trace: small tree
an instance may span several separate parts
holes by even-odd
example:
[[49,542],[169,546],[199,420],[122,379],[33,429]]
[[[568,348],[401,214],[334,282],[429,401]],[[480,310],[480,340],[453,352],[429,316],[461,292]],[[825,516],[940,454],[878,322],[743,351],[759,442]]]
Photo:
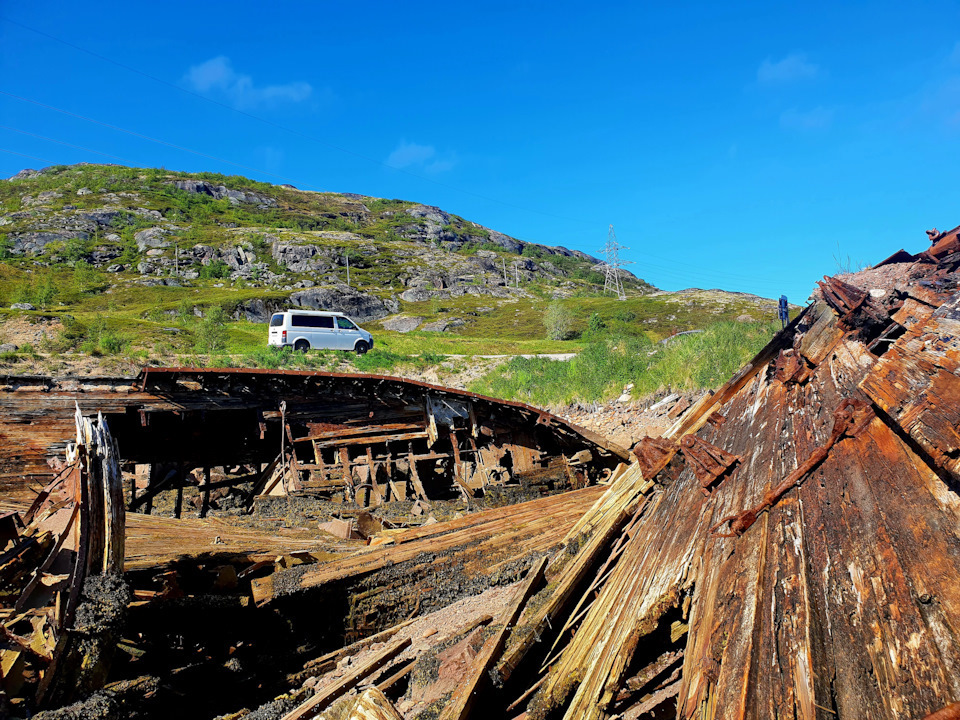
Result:
[[226,344],[227,331],[225,327],[226,319],[226,314],[221,306],[215,305],[207,310],[204,317],[198,325],[195,334],[195,348],[197,352],[213,353],[224,348]]
[[606,324],[601,317],[597,313],[593,313],[590,318],[588,325],[590,332],[594,333],[598,333],[606,328]]
[[554,301],[548,307],[544,317],[544,323],[548,336],[552,340],[566,340],[571,336],[572,330],[573,318],[571,312],[558,301]]

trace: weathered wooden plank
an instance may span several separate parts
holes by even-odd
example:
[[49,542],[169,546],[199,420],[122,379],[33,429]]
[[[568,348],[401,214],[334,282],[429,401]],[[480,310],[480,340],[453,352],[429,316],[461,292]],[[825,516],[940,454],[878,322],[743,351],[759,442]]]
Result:
[[492,637],[487,640],[471,666],[469,674],[458,687],[440,716],[440,720],[464,720],[468,717],[481,689],[481,683],[486,676],[489,668],[502,651],[508,634],[516,623],[524,607],[536,587],[543,579],[543,573],[547,563],[547,556],[543,556],[530,570],[518,589],[514,600],[501,617],[502,625]]
[[356,685],[359,681],[384,665],[412,644],[411,639],[407,637],[393,641],[369,659],[360,664],[335,683],[321,688],[308,700],[292,711],[284,716],[282,720],[302,720],[313,717],[331,703],[343,695]]

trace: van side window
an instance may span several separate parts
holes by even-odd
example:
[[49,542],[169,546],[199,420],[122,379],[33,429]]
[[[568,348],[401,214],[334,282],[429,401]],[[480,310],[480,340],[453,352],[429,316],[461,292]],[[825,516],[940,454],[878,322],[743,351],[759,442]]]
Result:
[[270,323],[270,327],[283,327],[283,314],[274,314],[271,318]]
[[347,330],[356,329],[356,327],[353,322],[349,319],[344,317],[337,317],[337,324],[339,328]]
[[291,314],[291,325],[295,327],[307,327],[333,329],[333,317],[329,316],[318,316]]

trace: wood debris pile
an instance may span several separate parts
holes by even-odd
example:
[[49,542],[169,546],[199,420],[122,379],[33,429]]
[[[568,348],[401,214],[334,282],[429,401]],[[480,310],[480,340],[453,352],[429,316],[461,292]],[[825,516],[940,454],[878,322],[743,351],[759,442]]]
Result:
[[26,512],[7,511],[3,515],[3,553],[0,559],[0,661],[4,696],[31,696],[39,704],[57,705],[73,699],[85,690],[98,689],[104,682],[112,657],[111,642],[117,642],[105,629],[104,618],[94,619],[98,594],[117,594],[123,607],[111,609],[122,617],[128,600],[122,579],[124,555],[124,504],[115,444],[102,417],[92,422],[77,411],[76,418],[77,445],[68,447],[66,460],[53,481],[43,488]]
[[[723,387],[679,412],[667,433],[638,442],[631,465],[619,465],[597,486],[378,536],[352,553],[329,556],[301,544],[270,560],[280,536],[242,552],[161,562],[140,551],[137,571],[127,572],[135,594],[121,647],[131,656],[112,670],[113,682],[162,676],[130,717],[160,717],[175,711],[185,717],[414,720],[497,717],[537,720],[757,717],[830,718],[960,718],[960,619],[960,244],[956,231],[932,234],[933,247],[918,256],[898,252],[886,262],[882,287],[825,277],[813,303]],[[284,431],[274,437],[278,467],[295,467],[277,476],[288,491],[306,480],[297,447],[310,448],[316,489],[335,480],[356,499],[361,484],[385,501],[395,494],[380,449],[347,453],[346,461],[326,457],[329,428],[304,424],[285,432],[290,404],[277,410]],[[468,490],[477,471],[454,457],[483,434],[468,412],[457,420],[394,428],[435,451],[445,426],[455,486]],[[366,432],[359,420],[345,437],[367,448],[384,426]],[[167,583],[152,596],[140,586],[147,577]],[[341,475],[355,464],[369,468],[367,477]],[[254,543],[240,532],[228,542]]]

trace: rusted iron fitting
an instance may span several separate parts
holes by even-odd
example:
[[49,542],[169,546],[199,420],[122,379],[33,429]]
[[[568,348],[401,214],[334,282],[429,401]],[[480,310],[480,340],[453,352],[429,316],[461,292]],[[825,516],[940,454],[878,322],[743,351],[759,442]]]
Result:
[[645,436],[633,447],[632,452],[636,456],[643,478],[652,479],[669,461],[679,448],[675,442],[661,438],[656,438]]
[[801,376],[805,366],[801,360],[797,351],[793,349],[781,350],[776,361],[774,373],[774,377],[783,384],[800,383],[803,378]]
[[832,277],[824,276],[824,281],[817,281],[826,302],[842,316],[852,313],[858,309],[868,297],[867,293],[854,286]]
[[846,331],[858,329],[862,332],[870,332],[872,328],[885,326],[889,324],[889,317],[883,309],[875,305],[868,293],[854,286],[834,278],[824,276],[824,282],[817,282],[825,300],[839,315],[839,326]]
[[742,459],[738,456],[733,455],[692,434],[687,434],[680,440],[680,448],[686,460],[693,470],[700,483],[702,492],[707,496],[711,494],[710,487]]
[[721,426],[725,423],[727,418],[718,411],[716,411],[707,417],[707,421],[711,426],[716,428]]
[[[800,485],[812,471],[816,469],[827,457],[831,448],[843,437],[855,437],[866,428],[876,415],[867,403],[860,400],[847,398],[841,403],[834,415],[834,424],[830,438],[821,446],[813,450],[808,458],[782,481],[766,493],[763,499],[757,506],[723,518],[710,529],[710,535],[716,537],[738,537],[744,534],[754,523],[760,514],[772,507],[791,489]],[[724,525],[728,525],[728,532],[719,532]]]

